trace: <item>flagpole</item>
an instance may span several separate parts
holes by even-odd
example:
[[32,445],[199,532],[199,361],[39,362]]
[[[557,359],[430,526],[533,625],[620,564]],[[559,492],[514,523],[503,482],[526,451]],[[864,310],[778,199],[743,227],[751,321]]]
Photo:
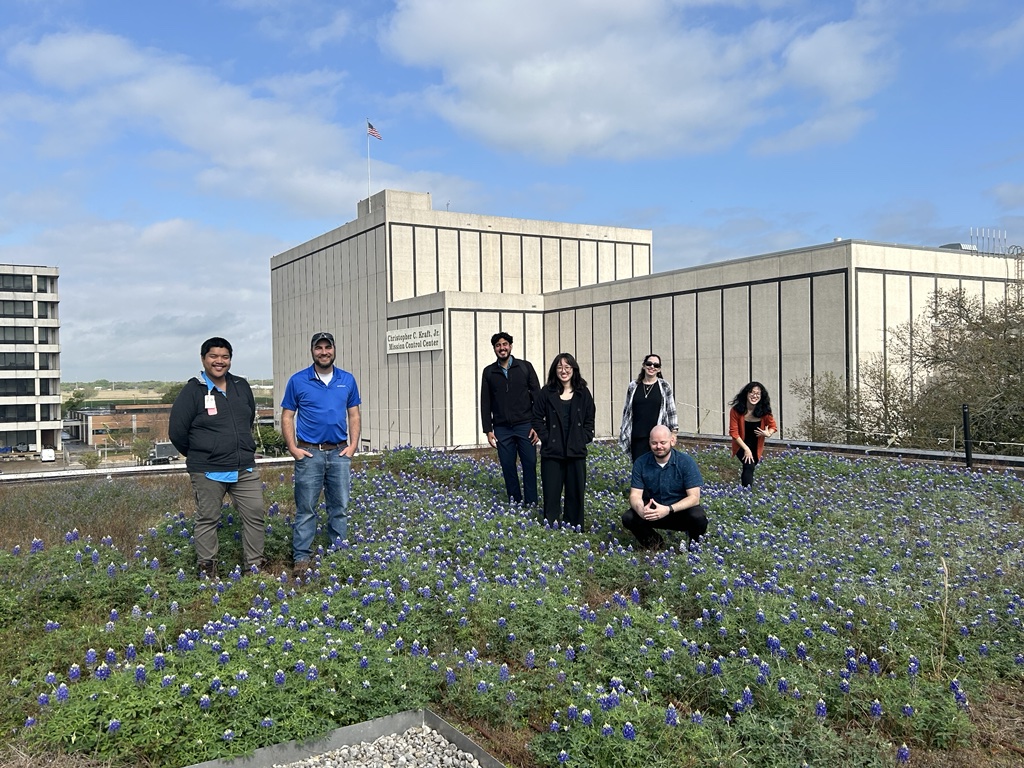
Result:
[[367,198],[368,202],[368,212],[372,212],[372,204],[370,191],[371,189],[370,164],[370,148],[369,119],[366,117],[367,127],[366,135],[367,149],[367,164],[368,194]]

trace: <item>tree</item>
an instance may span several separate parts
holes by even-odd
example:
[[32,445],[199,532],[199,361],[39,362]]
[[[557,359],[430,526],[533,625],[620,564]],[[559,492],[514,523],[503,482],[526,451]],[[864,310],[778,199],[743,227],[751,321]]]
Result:
[[136,438],[131,445],[131,452],[137,461],[144,464],[149,460],[150,451],[153,446],[153,441],[143,438]]
[[71,412],[79,410],[83,408],[87,400],[95,395],[95,389],[91,387],[83,389],[76,389],[63,401],[61,406],[62,416],[66,416]]
[[164,404],[173,404],[178,395],[184,387],[185,382],[178,383],[174,383],[169,385],[159,401]]
[[87,469],[94,469],[98,467],[102,460],[102,458],[98,451],[87,451],[79,454],[78,458],[79,462]]
[[258,425],[254,427],[253,434],[257,444],[257,450],[262,454],[268,456],[280,456],[284,454],[286,450],[286,445],[282,434],[271,426]]
[[1024,303],[1015,289],[1007,299],[988,303],[961,290],[934,292],[929,308],[918,320],[889,329],[886,354],[870,358],[861,365],[859,386],[849,387],[832,374],[790,383],[791,392],[806,402],[808,414],[797,426],[797,433],[808,439],[827,442],[854,442],[866,444],[895,444],[933,449],[947,447],[961,430],[963,405],[968,405],[976,450],[997,453],[1019,452],[1020,435],[1024,434],[1024,413],[1019,406],[1024,400]]

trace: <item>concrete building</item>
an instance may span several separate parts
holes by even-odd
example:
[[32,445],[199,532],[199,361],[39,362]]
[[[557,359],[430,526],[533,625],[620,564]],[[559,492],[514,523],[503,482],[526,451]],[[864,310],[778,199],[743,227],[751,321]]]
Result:
[[543,380],[553,355],[566,350],[575,354],[597,402],[597,438],[617,436],[627,384],[649,351],[663,356],[663,373],[675,390],[682,431],[721,435],[728,428],[727,403],[748,380],[758,379],[769,388],[782,435],[803,416],[804,405],[789,393],[790,382],[830,371],[856,388],[859,362],[885,350],[887,328],[918,318],[934,289],[960,287],[990,299],[1004,296],[1018,266],[1012,257],[941,248],[924,248],[847,240],[652,275],[652,232],[644,230],[523,220],[432,210],[429,195],[385,190],[360,203],[356,220],[272,258],[271,277],[275,391],[281,393],[290,374],[310,364],[309,338],[318,329],[335,332],[339,365],[355,373],[363,399],[363,447],[476,445],[484,442],[478,410],[480,372],[494,357],[488,340],[497,329],[515,336],[513,354],[531,360]]
[[37,451],[45,447],[59,448],[61,431],[60,352],[58,302],[58,267],[0,265],[0,453],[15,450]]

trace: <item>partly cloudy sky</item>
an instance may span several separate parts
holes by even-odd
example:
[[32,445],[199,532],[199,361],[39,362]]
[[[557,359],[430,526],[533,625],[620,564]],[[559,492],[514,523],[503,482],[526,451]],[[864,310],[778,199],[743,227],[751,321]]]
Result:
[[223,334],[236,346],[234,372],[255,378],[271,375],[269,265],[271,256],[354,218],[357,202],[368,194],[366,118],[384,137],[371,142],[371,191],[389,188],[432,193],[435,207],[477,213],[652,229],[656,271],[848,238],[927,245],[970,241],[971,229],[1003,234],[1007,245],[1024,244],[1024,6],[1016,0],[354,0],[176,0],[172,4],[119,0],[0,0],[0,263],[59,266],[64,380],[179,380],[195,373],[201,340]]

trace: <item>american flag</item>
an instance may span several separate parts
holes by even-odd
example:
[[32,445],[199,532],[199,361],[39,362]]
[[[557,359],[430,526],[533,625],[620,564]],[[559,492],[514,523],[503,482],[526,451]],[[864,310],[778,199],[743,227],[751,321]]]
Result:
[[373,127],[372,123],[367,122],[367,132],[369,136],[372,136],[379,140],[382,140],[382,137],[378,130]]

